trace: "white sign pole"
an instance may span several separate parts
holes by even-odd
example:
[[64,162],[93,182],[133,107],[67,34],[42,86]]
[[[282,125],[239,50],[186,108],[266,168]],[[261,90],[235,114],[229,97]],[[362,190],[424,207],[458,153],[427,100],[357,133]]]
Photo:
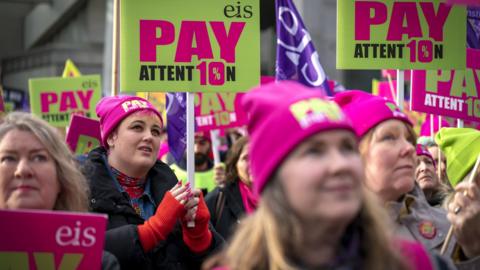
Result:
[[404,107],[404,71],[402,70],[397,70],[397,85],[396,102],[399,109],[403,111]]
[[212,148],[214,160],[214,165],[220,164],[221,160],[220,159],[220,153],[219,149],[220,145],[219,136],[219,130],[217,129],[213,130],[210,130],[210,133],[212,141]]
[[195,94],[191,92],[187,92],[187,109],[186,113],[187,115],[186,128],[187,132],[186,136],[187,148],[186,146],[187,154],[187,180],[190,184],[190,185],[193,190],[195,186],[194,175],[195,170],[194,163],[194,128],[195,130],[194,121],[194,96]]
[[[194,111],[194,102],[195,94],[192,92],[187,92],[186,98],[187,104],[186,117],[187,115],[186,128],[186,133],[187,150],[186,154],[187,158],[186,163],[187,161],[187,180],[190,184],[192,191],[195,187],[195,180],[194,175],[195,171],[194,156],[194,134],[195,130],[194,119],[195,118]],[[187,223],[187,227],[195,227],[195,221],[191,221]]]

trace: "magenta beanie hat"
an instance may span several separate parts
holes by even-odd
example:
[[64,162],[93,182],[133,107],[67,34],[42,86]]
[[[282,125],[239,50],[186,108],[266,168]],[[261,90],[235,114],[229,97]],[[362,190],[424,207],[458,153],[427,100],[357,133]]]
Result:
[[427,150],[425,146],[421,144],[417,144],[416,148],[416,152],[417,156],[423,156],[421,155],[428,157],[432,162],[433,164],[435,168],[436,166],[436,164],[431,153]]
[[242,99],[242,104],[245,111],[249,112],[250,116],[248,127],[250,142],[249,155],[255,194],[260,194],[278,167],[291,151],[305,139],[319,132],[334,129],[347,129],[355,132],[349,121],[342,112],[338,105],[326,98],[321,91],[317,91],[292,81],[282,81],[263,85],[248,92]]
[[160,119],[163,126],[163,120],[160,113],[157,110],[150,102],[140,97],[132,96],[109,96],[101,99],[96,107],[96,113],[100,120],[101,134],[102,145],[108,148],[107,139],[110,134],[120,122],[131,114],[138,111],[145,110],[149,110],[155,113]]
[[336,103],[340,106],[350,119],[359,137],[363,137],[368,131],[386,120],[395,119],[402,121],[412,126],[413,126],[412,122],[408,119],[407,115],[400,110],[396,104],[383,97],[376,96],[359,90],[349,90],[337,94],[334,99]]

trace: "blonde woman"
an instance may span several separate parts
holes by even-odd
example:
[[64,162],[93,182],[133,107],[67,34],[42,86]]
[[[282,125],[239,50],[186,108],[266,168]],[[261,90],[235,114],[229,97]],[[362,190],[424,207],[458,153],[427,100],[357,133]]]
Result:
[[[0,127],[0,209],[30,209],[53,210],[86,212],[88,208],[88,186],[85,178],[78,168],[74,158],[64,141],[54,128],[44,121],[28,113],[15,112],[7,115]],[[104,253],[102,264],[102,269],[120,269],[117,260],[110,253]]]
[[362,188],[364,169],[358,150],[356,135],[348,120],[335,103],[324,98],[319,91],[313,91],[293,82],[276,82],[253,90],[246,94],[244,101],[245,110],[250,112],[251,116],[248,126],[250,137],[250,159],[255,193],[260,195],[260,202],[256,211],[242,222],[235,234],[228,249],[204,268],[211,268],[214,263],[226,269],[366,269],[434,269],[427,254],[421,245],[390,238],[384,225],[382,213]]

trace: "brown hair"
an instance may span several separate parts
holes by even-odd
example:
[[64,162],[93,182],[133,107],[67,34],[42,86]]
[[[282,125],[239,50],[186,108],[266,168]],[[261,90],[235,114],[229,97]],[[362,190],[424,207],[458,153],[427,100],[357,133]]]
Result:
[[53,210],[75,211],[79,211],[83,212],[88,210],[88,185],[84,176],[78,168],[76,160],[68,147],[56,129],[51,126],[46,122],[28,113],[20,112],[14,112],[9,114],[5,117],[4,121],[0,126],[0,141],[10,131],[16,129],[31,132],[44,146],[53,159],[56,167],[58,181],[60,186],[60,192],[56,200]]
[[248,143],[248,138],[246,137],[241,137],[233,144],[227,155],[225,170],[226,176],[226,181],[228,182],[232,182],[237,181],[238,177],[238,172],[236,166],[242,152],[244,148]]

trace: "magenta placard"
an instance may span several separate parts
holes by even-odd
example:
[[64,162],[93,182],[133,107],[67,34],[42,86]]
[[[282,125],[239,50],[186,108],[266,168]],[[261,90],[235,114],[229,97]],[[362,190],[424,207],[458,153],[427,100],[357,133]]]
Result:
[[247,122],[247,115],[243,110],[241,106],[241,99],[244,94],[242,93],[195,93],[195,119],[196,131],[207,131],[217,129],[221,130],[232,127],[244,126]]
[[100,269],[104,243],[107,215],[54,211],[20,211],[0,210],[0,264],[2,269]]
[[480,6],[480,1],[478,0],[447,0],[447,3],[458,4],[473,6]]
[[391,89],[390,84],[388,81],[382,81],[378,82],[378,96],[384,97],[391,101],[395,102],[396,96],[396,80],[394,80],[392,81],[393,89]]
[[476,121],[480,123],[480,51],[471,49],[467,49],[467,68],[464,70],[432,70],[428,71],[422,70],[415,70],[413,73],[411,106],[412,110],[447,116],[465,120]]
[[72,151],[76,154],[85,154],[95,147],[99,145],[101,140],[100,129],[100,125],[99,121],[89,118],[78,115],[73,115],[66,137],[66,141]]

